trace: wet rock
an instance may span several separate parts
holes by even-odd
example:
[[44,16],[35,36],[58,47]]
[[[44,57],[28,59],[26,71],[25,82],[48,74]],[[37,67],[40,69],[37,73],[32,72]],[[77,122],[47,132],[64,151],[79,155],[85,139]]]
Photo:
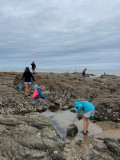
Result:
[[120,142],[113,139],[107,138],[106,139],[105,137],[104,142],[107,146],[108,150],[112,153],[111,154],[119,158],[120,160]]
[[82,145],[82,140],[79,140],[75,143],[80,146]]
[[67,135],[72,136],[73,137],[77,134],[78,130],[77,126],[74,124],[70,124],[67,129]]
[[74,108],[70,109],[71,112],[76,113],[76,109]]
[[56,154],[52,154],[51,156],[52,160],[66,160],[64,156],[62,154],[58,153]]
[[0,116],[0,143],[0,152],[3,159],[18,159],[23,160],[21,159],[32,160],[40,159],[43,160],[46,156],[48,160],[49,157],[54,157],[54,151],[55,151],[60,154],[56,154],[57,159],[64,159],[64,157],[62,153],[64,147],[64,143],[60,138],[58,134],[55,130],[54,128],[47,119],[39,114],[33,113],[32,113],[25,116],[19,116],[3,115]]
[[[96,135],[93,137],[91,137],[91,140],[92,144],[90,146],[90,155],[89,153],[90,160],[94,160],[95,158],[95,160],[99,159],[101,160],[105,159],[114,160],[119,160],[120,158],[120,141],[119,143],[118,138],[120,134],[120,130],[116,130],[116,135],[115,132],[111,130],[112,131],[107,131],[103,132],[100,134]],[[114,138],[116,139],[113,139]]]

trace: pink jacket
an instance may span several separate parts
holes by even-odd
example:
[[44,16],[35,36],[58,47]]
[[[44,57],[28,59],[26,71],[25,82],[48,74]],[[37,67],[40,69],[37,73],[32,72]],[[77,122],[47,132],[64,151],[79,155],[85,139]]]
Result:
[[37,98],[35,97],[39,95],[39,94],[37,90],[35,90],[32,96],[33,98]]

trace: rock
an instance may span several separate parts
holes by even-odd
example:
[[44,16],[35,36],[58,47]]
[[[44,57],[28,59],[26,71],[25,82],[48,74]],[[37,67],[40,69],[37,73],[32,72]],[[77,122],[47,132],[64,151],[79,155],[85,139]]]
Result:
[[82,140],[78,140],[77,142],[76,140],[76,144],[80,146],[82,145]]
[[91,137],[91,140],[92,144],[90,146],[90,156],[89,154],[90,160],[104,159],[115,160],[119,160],[120,158],[120,141],[119,143],[118,138],[120,134],[120,130],[116,130],[116,135],[114,129],[112,132],[112,130],[110,131],[105,131],[101,133],[96,135],[93,137]]
[[66,160],[64,156],[62,154],[58,153],[59,154],[52,154],[51,156],[52,160]]
[[[42,112],[50,108],[52,110],[56,110],[55,107],[56,106],[60,109],[65,110],[69,109],[74,108],[74,102],[78,100],[87,100],[93,103],[96,109],[95,116],[96,120],[111,120],[117,122],[116,128],[119,128],[120,116],[120,77],[118,76],[107,75],[103,75],[100,77],[96,77],[92,78],[87,75],[84,86],[81,82],[82,74],[77,72],[73,73],[64,73],[60,74],[54,73],[40,73],[40,75],[35,74],[35,80],[38,85],[42,84],[46,86],[46,91],[42,93],[53,103],[51,104],[42,99],[39,104],[32,98],[32,94],[34,91],[33,82],[31,89],[31,96],[25,98],[24,83],[25,82],[21,82],[22,73],[0,72],[0,92],[1,90],[0,99],[0,138],[0,159],[8,160],[9,159],[30,159],[28,160],[40,159],[44,160],[45,159],[50,160],[50,158],[59,159],[64,159],[62,152],[64,145],[58,134],[55,130],[53,126],[49,122],[37,112]],[[109,153],[115,152],[110,148],[108,140],[105,145],[104,140],[94,140],[91,149],[91,158],[95,160],[101,158],[105,159],[113,160],[113,158]],[[77,127],[72,127],[68,133],[73,136],[78,132]],[[20,92],[18,86],[20,83],[24,86]],[[110,137],[101,137],[102,139],[107,138],[115,139]],[[54,151],[58,151],[58,154],[54,154]],[[117,153],[113,156],[118,158]],[[115,144],[119,144],[117,140]]]
[[[0,76],[0,87],[2,95],[0,95],[0,113],[7,114],[5,113],[18,114],[24,114],[30,112],[42,112],[48,109],[49,108],[54,108],[56,111],[55,107],[56,105],[59,109],[66,110],[74,107],[74,102],[77,100],[87,100],[91,102],[95,105],[96,112],[95,113],[95,118],[98,120],[110,120],[120,122],[120,111],[119,113],[120,107],[120,99],[119,94],[120,96],[120,77],[112,75],[103,75],[100,77],[95,78],[87,77],[84,86],[81,82],[82,74],[77,72],[75,73],[65,73],[61,74],[53,73],[40,73],[40,75],[34,74],[36,82],[38,85],[42,84],[46,86],[46,91],[42,93],[52,102],[52,104],[48,103],[41,99],[41,100],[40,104],[33,100],[32,96],[30,97],[25,98],[24,95],[24,86],[21,92],[18,90],[18,86],[21,82],[22,73],[6,73],[8,72],[2,73],[1,71]],[[31,91],[33,94],[34,89],[33,85],[32,84]],[[24,85],[22,81],[23,87]]]
[[72,136],[73,137],[77,134],[78,130],[77,126],[74,124],[70,124],[67,129],[67,135]]
[[58,151],[54,151],[54,154],[58,154]]
[[0,149],[1,153],[0,158],[2,155],[3,159],[21,159],[32,160],[41,159],[52,157],[54,158],[54,151],[58,152],[57,159],[64,159],[64,157],[62,154],[62,152],[64,148],[64,143],[60,138],[58,134],[55,130],[53,126],[51,124],[46,118],[39,114],[35,113],[28,113],[30,114],[26,114],[26,116],[14,115],[3,115],[0,116],[0,142]]
[[76,109],[74,108],[70,109],[71,112],[76,113]]
[[104,142],[107,146],[108,150],[112,153],[111,154],[119,158],[120,160],[120,142],[113,139],[107,138],[106,139],[105,137]]

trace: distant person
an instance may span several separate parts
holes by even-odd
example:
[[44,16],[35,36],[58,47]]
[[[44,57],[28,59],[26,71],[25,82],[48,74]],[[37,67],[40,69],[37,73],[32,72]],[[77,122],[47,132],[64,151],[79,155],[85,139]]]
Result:
[[32,73],[35,74],[35,70],[36,66],[34,61],[31,63],[32,67]]
[[82,134],[85,135],[88,133],[89,121],[89,117],[91,121],[94,122],[94,115],[95,109],[93,104],[87,101],[76,101],[74,105],[77,110],[76,114],[77,112],[76,117],[77,117],[82,110],[84,114],[83,119],[83,129],[84,127]]
[[25,83],[25,93],[27,98],[27,93],[29,89],[29,94],[28,94],[30,97],[31,89],[31,78],[32,78],[34,82],[35,80],[32,74],[29,69],[29,67],[26,67],[25,70],[24,74],[23,72],[22,81],[24,79],[25,80],[24,85]]
[[45,89],[45,86],[41,85],[41,86],[37,88],[34,92],[32,96],[33,97],[35,101],[40,102],[39,98],[42,98],[46,100],[48,99],[44,96],[43,97],[42,91],[46,90]]
[[85,68],[82,73],[82,83],[84,84],[85,83],[85,79],[86,73],[87,68]]

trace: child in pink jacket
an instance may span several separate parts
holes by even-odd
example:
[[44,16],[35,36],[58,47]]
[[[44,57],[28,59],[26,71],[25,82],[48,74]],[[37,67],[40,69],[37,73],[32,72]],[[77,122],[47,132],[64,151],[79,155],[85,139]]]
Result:
[[34,92],[32,96],[33,97],[35,101],[40,102],[39,98],[42,98],[46,100],[48,99],[44,96],[43,97],[42,91],[46,90],[45,89],[45,88],[42,84],[41,86],[37,88]]

